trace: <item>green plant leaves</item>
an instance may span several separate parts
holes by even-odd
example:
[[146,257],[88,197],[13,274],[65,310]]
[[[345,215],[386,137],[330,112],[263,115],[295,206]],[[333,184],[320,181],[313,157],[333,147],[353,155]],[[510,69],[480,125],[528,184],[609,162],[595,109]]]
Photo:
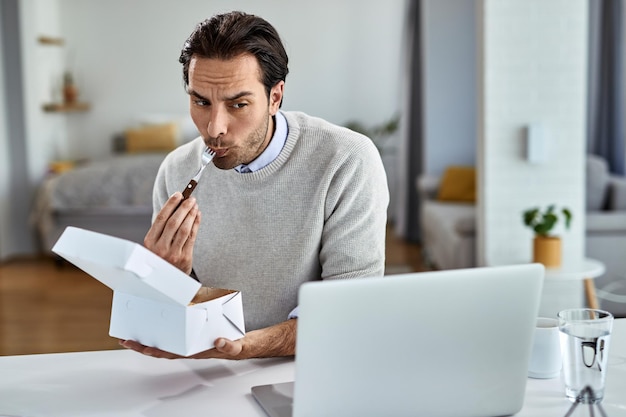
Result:
[[529,209],[523,212],[523,220],[524,224],[532,229],[537,235],[544,236],[549,236],[552,230],[558,222],[559,218],[559,214],[563,216],[566,228],[569,229],[572,218],[572,212],[567,208],[563,208],[560,212],[556,211],[555,205],[550,205],[543,211],[537,207]]

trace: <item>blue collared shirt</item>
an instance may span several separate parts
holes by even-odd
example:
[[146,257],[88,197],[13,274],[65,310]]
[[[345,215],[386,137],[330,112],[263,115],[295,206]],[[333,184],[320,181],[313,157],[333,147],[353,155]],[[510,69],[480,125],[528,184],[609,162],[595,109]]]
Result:
[[248,164],[242,164],[234,168],[238,173],[249,173],[257,171],[267,166],[277,158],[283,148],[288,135],[288,128],[286,120],[283,114],[280,111],[275,114],[275,131],[266,149],[256,158]]

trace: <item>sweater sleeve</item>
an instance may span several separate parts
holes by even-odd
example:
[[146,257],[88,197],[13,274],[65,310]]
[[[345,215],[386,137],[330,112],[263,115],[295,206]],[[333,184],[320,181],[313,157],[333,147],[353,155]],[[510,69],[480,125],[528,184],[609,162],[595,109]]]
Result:
[[334,174],[329,188],[325,205],[325,221],[322,236],[322,246],[320,252],[323,279],[350,278],[384,275],[385,253],[385,238],[389,195],[385,171],[378,151],[369,139],[363,138],[364,140],[357,142],[353,149],[345,155]]

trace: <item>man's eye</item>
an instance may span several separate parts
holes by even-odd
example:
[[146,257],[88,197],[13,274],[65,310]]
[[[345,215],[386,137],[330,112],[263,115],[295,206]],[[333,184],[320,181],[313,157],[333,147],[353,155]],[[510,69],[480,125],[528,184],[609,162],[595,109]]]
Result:
[[235,103],[231,106],[236,109],[240,109],[246,107],[247,105],[247,103]]
[[194,101],[193,99],[193,103],[198,106],[207,106],[209,104],[208,101],[199,99],[195,99]]

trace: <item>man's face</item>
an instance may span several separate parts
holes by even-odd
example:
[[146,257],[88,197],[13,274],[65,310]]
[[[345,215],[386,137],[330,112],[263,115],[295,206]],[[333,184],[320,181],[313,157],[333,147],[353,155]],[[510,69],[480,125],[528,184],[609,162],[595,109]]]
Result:
[[190,98],[190,114],[197,128],[203,137],[206,145],[216,152],[213,162],[215,166],[221,169],[231,169],[243,163],[249,163],[262,153],[267,146],[273,134],[272,117],[278,110],[283,91],[284,81],[273,87],[268,100],[264,87],[260,80],[260,69],[256,58],[249,54],[244,54],[230,60],[210,59],[195,56],[190,60],[188,93]]

